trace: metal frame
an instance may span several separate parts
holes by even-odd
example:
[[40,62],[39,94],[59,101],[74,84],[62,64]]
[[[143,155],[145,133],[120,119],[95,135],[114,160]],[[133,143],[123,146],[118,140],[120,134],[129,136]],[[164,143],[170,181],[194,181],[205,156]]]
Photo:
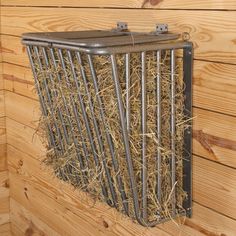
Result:
[[[50,136],[50,147],[58,147],[54,150],[58,152],[63,152],[63,147],[62,134],[65,135],[67,144],[74,143],[81,170],[84,171],[83,178],[84,183],[86,186],[86,173],[85,169],[89,168],[87,160],[88,156],[88,150],[85,144],[81,128],[80,119],[84,121],[94,160],[97,166],[103,166],[108,182],[102,181],[101,186],[105,201],[112,206],[117,207],[117,193],[114,187],[112,177],[106,162],[106,156],[101,137],[100,125],[105,129],[105,137],[108,144],[114,170],[117,174],[116,179],[118,187],[123,203],[123,210],[129,216],[129,210],[123,182],[119,172],[119,165],[114,150],[114,146],[106,124],[102,98],[99,94],[96,71],[93,64],[93,55],[109,55],[111,63],[112,75],[118,107],[119,118],[123,141],[133,200],[133,205],[135,213],[136,219],[141,225],[148,226],[154,226],[158,223],[166,221],[166,218],[161,218],[149,223],[147,208],[148,203],[147,196],[147,171],[146,146],[147,114],[146,110],[147,106],[146,79],[146,51],[155,51],[157,63],[156,94],[157,103],[156,114],[156,134],[158,143],[162,143],[161,134],[161,117],[162,113],[161,106],[161,67],[160,63],[162,52],[170,50],[170,69],[171,73],[170,104],[171,104],[170,129],[171,150],[170,161],[171,180],[172,194],[171,198],[172,204],[172,209],[171,218],[185,213],[176,211],[175,187],[176,183],[175,170],[176,161],[175,152],[175,134],[176,130],[175,107],[175,52],[178,48],[183,50],[183,71],[185,87],[184,115],[191,118],[192,112],[192,62],[193,58],[192,51],[192,43],[183,41],[174,41],[166,42],[167,40],[176,39],[176,35],[169,34],[162,36],[156,36],[150,35],[147,37],[138,35],[139,40],[132,44],[122,45],[118,42],[112,46],[108,38],[121,37],[125,37],[128,35],[118,32],[113,32],[108,34],[106,40],[101,44],[90,44],[93,40],[85,39],[76,46],[74,42],[58,39],[54,41],[52,36],[48,37],[45,42],[45,34],[41,39],[37,40],[37,35],[24,35],[23,43],[27,45],[27,50],[35,80],[36,86],[44,116],[48,116],[48,112],[52,112],[56,130],[59,141],[58,145],[51,127],[48,124],[48,132]],[[77,120],[77,131],[82,142],[81,148],[72,132],[72,139],[70,139],[68,134],[69,130],[65,127],[60,108],[55,111],[51,98],[52,95],[48,90],[46,78],[42,87],[37,79],[37,75],[34,64],[33,51],[35,52],[41,71],[43,66],[49,67],[49,58],[51,58],[55,69],[59,62],[62,66],[67,85],[71,86],[66,70],[66,67],[62,50],[66,50],[67,55],[77,91],[77,98],[71,95],[69,99],[73,109],[68,110],[65,98],[62,91],[59,92],[63,100],[63,105],[66,110],[69,127],[72,131],[71,115]],[[138,196],[137,185],[134,175],[133,162],[130,150],[129,136],[130,128],[130,106],[129,102],[130,94],[130,53],[137,52],[141,54],[141,108],[142,158],[142,171],[141,175],[142,187],[142,199],[140,200]],[[192,131],[190,126],[184,133],[183,174],[183,189],[187,192],[188,196],[183,205],[187,216],[191,217],[192,192],[191,173]],[[95,118],[93,104],[87,84],[87,76],[83,68],[84,62],[80,53],[86,53],[94,89],[96,93],[96,97],[99,107],[100,123]],[[116,59],[116,54],[124,54],[125,58],[125,69],[126,93],[125,108],[122,99],[121,90]],[[157,198],[161,203],[161,159],[162,161],[161,151],[157,149],[156,154],[157,184]],[[80,82],[83,83],[88,99],[92,122],[89,121],[80,89]],[[72,57],[72,50],[80,67],[82,81],[78,82],[78,77],[75,70],[75,66]],[[97,148],[94,143],[92,135],[96,136],[98,141],[98,147],[102,155],[98,156]],[[74,99],[78,99],[82,114],[81,118],[75,104]],[[58,129],[56,122],[59,118],[63,129]],[[42,47],[43,59],[40,59],[39,51],[39,47]],[[50,83],[55,83],[51,74],[49,74]],[[42,95],[42,89],[46,90],[46,99]],[[62,79],[58,73],[57,81],[59,84]],[[95,134],[91,133],[91,126],[95,129]],[[59,57],[58,63],[55,58],[55,52]],[[109,200],[109,192],[111,195],[112,201]],[[50,55],[46,54],[49,47]],[[90,32],[90,39],[92,38],[93,33]],[[71,172],[70,167],[66,171]],[[153,37],[157,37],[155,41]]]

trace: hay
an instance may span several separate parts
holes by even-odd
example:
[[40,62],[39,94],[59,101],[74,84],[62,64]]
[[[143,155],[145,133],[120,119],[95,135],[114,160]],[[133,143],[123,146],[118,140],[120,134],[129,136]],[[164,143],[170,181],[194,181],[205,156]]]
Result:
[[[96,70],[99,95],[95,91],[89,66],[87,56],[82,54],[83,65],[79,65],[75,55],[72,51],[75,72],[78,78],[79,88],[86,112],[93,139],[92,142],[95,148],[99,163],[95,163],[93,156],[94,154],[87,130],[78,96],[78,91],[67,53],[62,51],[66,69],[64,72],[57,50],[55,50],[55,57],[57,64],[55,69],[51,59],[48,67],[45,62],[41,48],[39,52],[44,70],[41,69],[36,54],[34,60],[37,73],[38,84],[42,92],[42,96],[47,107],[47,114],[40,119],[40,129],[45,140],[50,140],[47,126],[51,127],[54,136],[56,148],[51,148],[48,142],[48,150],[45,162],[53,168],[57,177],[88,193],[95,198],[108,203],[114,205],[109,188],[105,168],[105,164],[112,176],[113,185],[116,191],[117,203],[117,209],[124,213],[122,200],[118,185],[117,176],[121,176],[128,203],[130,217],[135,218],[130,184],[119,118],[117,101],[115,93],[110,60],[109,56],[93,56],[93,62]],[[172,213],[171,199],[175,191],[177,209],[176,214],[183,211],[183,200],[187,197],[182,187],[183,177],[183,141],[184,131],[188,125],[187,119],[184,115],[184,87],[182,71],[182,59],[178,58],[175,69],[176,91],[176,134],[175,138],[176,146],[176,183],[173,190],[171,186],[171,178],[170,165],[171,161],[170,136],[170,56],[167,52],[162,56],[161,65],[161,86],[162,94],[161,103],[162,115],[161,119],[162,127],[162,141],[158,143],[156,131],[156,85],[157,67],[156,52],[147,52],[146,58],[147,76],[146,80],[147,98],[147,134],[146,132],[147,148],[146,152],[148,176],[147,178],[148,216],[149,221],[157,220],[161,218],[170,218]],[[138,194],[141,202],[142,145],[141,122],[141,58],[139,53],[132,53],[130,64],[131,69],[130,106],[130,130],[129,134],[130,144],[130,150],[133,162]],[[123,54],[116,56],[119,75],[119,80],[122,92],[123,103],[126,109],[125,59]],[[158,201],[156,193],[157,185],[157,177],[156,158],[159,149],[162,153],[161,173],[162,179],[161,202]],[[106,131],[108,132],[112,140],[115,155],[120,169],[115,170],[107,138]],[[101,98],[105,120],[105,128],[100,113],[99,101],[97,94]],[[86,84],[84,84],[81,75],[81,67],[86,75]],[[107,190],[105,197],[101,185]],[[51,96],[47,95],[45,83]],[[69,134],[66,140],[64,129]],[[98,130],[95,129],[94,122],[98,124]],[[105,163],[101,162],[104,155],[106,159]],[[99,137],[103,145],[99,147]],[[90,106],[90,100],[93,106],[93,112]],[[47,55],[51,57],[48,49]],[[89,96],[85,90],[89,90]],[[78,157],[82,159],[82,165]],[[76,108],[77,114],[73,109]]]

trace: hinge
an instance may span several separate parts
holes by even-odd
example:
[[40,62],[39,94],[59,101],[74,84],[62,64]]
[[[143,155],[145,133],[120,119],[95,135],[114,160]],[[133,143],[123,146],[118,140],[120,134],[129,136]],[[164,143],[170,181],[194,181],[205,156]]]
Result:
[[128,23],[126,22],[117,22],[117,31],[128,31]]
[[156,24],[156,34],[159,34],[168,32],[168,24]]

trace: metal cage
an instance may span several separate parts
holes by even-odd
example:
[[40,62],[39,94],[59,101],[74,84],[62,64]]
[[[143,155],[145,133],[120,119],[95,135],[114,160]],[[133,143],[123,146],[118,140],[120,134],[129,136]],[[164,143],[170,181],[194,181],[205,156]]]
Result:
[[[143,226],[154,226],[159,223],[183,214],[190,217],[192,196],[191,191],[191,148],[192,132],[191,128],[192,102],[192,43],[180,40],[179,35],[167,33],[133,33],[120,29],[109,31],[89,31],[67,32],[35,33],[28,33],[23,35],[23,42],[26,46],[35,81],[35,86],[39,97],[42,113],[45,118],[51,116],[52,122],[46,123],[49,147],[59,156],[64,152],[66,144],[75,146],[79,169],[83,170],[82,177],[77,179],[78,183],[83,182],[85,187],[88,182],[86,176],[87,160],[92,161],[104,170],[104,177],[101,181],[100,186],[104,201],[116,208],[118,195],[122,200],[122,211],[129,216],[133,208],[134,218]],[[158,146],[162,139],[162,107],[161,86],[163,82],[161,74],[162,58],[168,54],[167,66],[170,70],[169,105],[168,130],[170,150],[168,163],[170,174],[171,204],[169,216],[163,216],[156,210],[157,219],[150,221],[148,207],[149,202],[147,194],[149,173],[146,151],[148,144],[146,135],[147,129],[147,97],[149,92],[146,86],[147,74],[146,58],[150,51],[154,56],[156,65],[155,84],[155,97],[156,101],[155,110],[155,137]],[[128,175],[126,177],[119,168],[119,157],[116,153],[116,148],[110,130],[107,126],[106,104],[103,99],[99,86],[98,72],[93,60],[97,56],[105,56],[110,66],[112,74],[110,79],[114,87],[114,96],[116,105],[114,109],[118,116],[117,122],[122,138],[122,144],[124,148],[124,158]],[[141,174],[139,179],[135,175],[134,163],[135,159],[130,150],[131,146],[129,131],[132,132],[130,125],[131,114],[130,101],[132,94],[131,89],[131,73],[132,67],[131,58],[134,53],[139,56],[140,92],[138,96],[140,100],[140,120],[141,124],[140,131],[141,136],[140,151]],[[176,177],[176,145],[175,141],[176,129],[176,91],[175,70],[176,62],[180,57],[182,61],[182,77],[184,85],[183,94],[184,99],[183,106],[183,115],[190,120],[183,134],[183,148],[181,160],[182,164],[182,178]],[[155,193],[160,203],[163,189],[161,167],[162,155],[158,147],[155,152],[156,184]],[[181,180],[181,185],[187,196],[183,200],[181,210],[176,203],[175,183]],[[122,86],[119,79],[120,67],[117,61],[117,56],[122,56],[123,60],[124,82]],[[124,188],[124,181],[129,181],[131,193],[127,193]],[[58,96],[62,99],[61,107],[55,106]],[[132,194],[132,206],[127,201],[127,194]],[[64,90],[53,89],[60,83],[64,85]],[[76,90],[76,95],[66,91],[72,87]],[[104,142],[107,142],[108,152],[104,151]],[[71,173],[71,167],[67,166],[66,172]],[[43,76],[39,77],[40,71],[46,71]],[[92,82],[92,86],[88,86],[88,77]],[[112,162],[107,163],[108,155]],[[114,180],[117,184],[117,188],[114,187]],[[97,108],[98,115],[94,114]],[[87,71],[82,67],[86,65]],[[67,179],[62,174],[61,178]],[[83,83],[83,91],[80,89]],[[76,128],[73,127],[76,120]],[[104,129],[104,135],[100,132]],[[57,68],[60,62],[60,69]],[[94,99],[96,99],[96,108]]]

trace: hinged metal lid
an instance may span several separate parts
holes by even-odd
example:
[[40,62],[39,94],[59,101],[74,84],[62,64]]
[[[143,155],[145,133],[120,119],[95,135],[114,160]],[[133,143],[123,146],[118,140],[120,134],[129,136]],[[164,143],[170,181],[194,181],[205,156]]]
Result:
[[139,44],[146,44],[153,43],[161,41],[175,40],[179,38],[179,34],[165,33],[160,34],[150,33],[141,33],[125,31],[109,31],[93,30],[88,31],[80,31],[58,32],[50,32],[44,33],[46,32],[32,33],[26,33],[22,35],[23,43],[28,44],[33,41],[34,42],[43,42],[53,45],[54,44],[58,44],[74,46],[89,48],[100,48],[120,46],[133,46]]

